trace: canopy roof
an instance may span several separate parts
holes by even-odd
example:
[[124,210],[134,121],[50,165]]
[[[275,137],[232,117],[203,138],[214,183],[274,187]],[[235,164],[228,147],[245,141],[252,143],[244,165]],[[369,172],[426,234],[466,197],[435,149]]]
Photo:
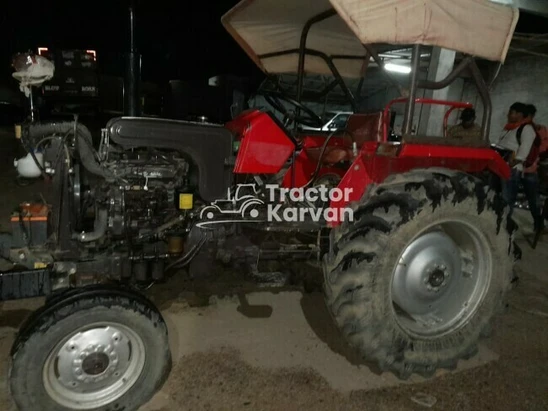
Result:
[[[378,44],[398,46],[420,44],[445,48],[493,61],[504,62],[519,16],[519,10],[485,0],[283,0],[243,0],[222,18],[223,25],[260,68],[267,73],[296,73],[298,68],[298,51],[303,30],[309,20],[324,13],[334,10],[332,15],[312,26],[307,39],[306,48],[322,53],[331,58],[342,76],[351,78],[361,77],[369,59],[362,44]],[[330,68],[321,56],[306,55],[305,72],[311,74],[331,74]],[[277,54],[294,50],[291,54]]]

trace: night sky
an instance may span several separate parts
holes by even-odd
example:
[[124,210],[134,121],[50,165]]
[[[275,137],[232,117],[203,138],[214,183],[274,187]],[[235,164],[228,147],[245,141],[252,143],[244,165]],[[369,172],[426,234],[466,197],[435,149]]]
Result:
[[[223,28],[220,22],[221,16],[236,4],[239,0],[137,0],[137,31],[138,47],[143,56],[143,79],[147,81],[163,82],[172,79],[205,79],[218,74],[234,74],[242,76],[260,76],[256,67]],[[128,0],[67,1],[63,0],[37,1],[25,0],[2,1],[0,13],[0,72],[3,76],[10,73],[10,57],[14,53],[43,46],[70,49],[96,49],[104,73],[122,75],[123,66],[120,54],[129,47],[129,20],[127,12]],[[522,15],[518,32],[545,32],[546,20],[539,18]]]
[[[236,4],[238,0],[191,1],[157,0],[137,0],[137,47],[143,56],[143,79],[149,81],[165,81],[175,78],[197,78],[206,79],[214,75],[231,73],[244,76],[259,75],[255,66],[224,29],[220,22],[221,16]],[[0,33],[2,40],[0,47],[0,64],[9,68],[10,58],[13,53],[42,46],[69,49],[94,49],[98,51],[98,58],[104,69],[112,74],[121,74],[120,54],[129,48],[129,33],[128,0],[54,1],[23,1],[3,2],[0,12]],[[33,9],[30,4],[37,4]]]

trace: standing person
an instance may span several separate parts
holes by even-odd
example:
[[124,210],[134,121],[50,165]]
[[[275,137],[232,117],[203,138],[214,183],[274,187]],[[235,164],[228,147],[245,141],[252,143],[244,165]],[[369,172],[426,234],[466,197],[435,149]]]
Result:
[[[545,212],[546,204],[542,203],[540,198],[541,184],[546,184],[546,181],[542,182],[539,170],[540,161],[548,159],[548,131],[547,127],[536,123],[535,118],[538,109],[533,105],[528,105],[529,115],[528,119],[535,130],[537,137],[535,143],[538,154],[535,162],[529,167],[524,170],[524,179],[522,183],[531,209],[531,198],[535,196],[541,216],[536,218],[540,220],[535,226],[536,237],[535,238],[535,246],[544,228],[545,222]],[[535,214],[532,218],[535,219]]]
[[507,116],[508,122],[504,128],[504,131],[497,145],[498,148],[504,150],[507,154],[506,159],[512,169],[510,178],[503,186],[503,195],[510,208],[509,218],[511,218],[513,210],[517,197],[520,184],[524,183],[527,187],[525,192],[534,221],[535,232],[542,230],[543,224],[543,220],[540,211],[538,197],[538,177],[536,173],[530,173],[524,174],[524,170],[529,170],[536,160],[531,161],[530,154],[534,146],[537,135],[535,130],[531,122],[532,109],[525,104],[517,102],[511,106]]
[[526,121],[532,126],[535,133],[535,138],[528,158],[529,162],[525,164],[521,181],[525,195],[528,201],[530,210],[534,221],[534,229],[537,233],[543,230],[544,226],[544,219],[541,214],[540,185],[538,171],[538,167],[540,159],[540,153],[542,141],[540,136],[541,126],[537,125],[534,121],[537,111],[535,105],[529,104],[527,107],[528,114]]
[[548,158],[548,130],[546,126],[535,123],[535,118],[537,111],[536,106],[532,105],[528,105],[529,115],[528,119],[533,126],[537,134],[540,143],[538,151],[539,151],[539,160],[533,166],[523,171],[530,172],[536,172],[538,168],[539,161],[544,159]]
[[449,129],[448,134],[448,138],[474,138],[481,139],[482,135],[482,131],[480,127],[475,123],[476,117],[476,113],[474,109],[470,108],[467,108],[462,111],[460,119],[461,119],[461,123]]

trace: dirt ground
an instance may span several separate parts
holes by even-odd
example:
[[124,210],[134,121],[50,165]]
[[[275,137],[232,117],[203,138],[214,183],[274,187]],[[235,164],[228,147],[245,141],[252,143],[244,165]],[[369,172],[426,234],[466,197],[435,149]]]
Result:
[[[170,329],[170,342],[174,359],[173,369],[164,387],[141,411],[256,410],[311,410],[342,411],[449,410],[539,411],[548,409],[548,233],[535,251],[529,247],[526,236],[531,232],[529,214],[519,212],[518,217],[523,224],[518,241],[525,253],[518,267],[521,285],[512,292],[507,311],[494,322],[492,337],[483,343],[478,356],[461,364],[458,370],[452,373],[443,373],[428,381],[416,377],[404,383],[387,374],[378,375],[346,349],[332,325],[319,294],[308,294],[292,289],[273,291],[246,288],[233,277],[212,285],[189,283],[180,276],[168,284],[154,287],[148,293],[162,310]],[[0,228],[5,229],[9,213],[18,202],[38,197],[46,188],[40,184],[24,187],[15,185],[12,167],[16,144],[9,131],[0,135]],[[30,312],[43,302],[38,299],[0,304],[0,410],[14,409],[7,391],[7,375],[9,364],[9,349],[19,325]],[[430,407],[413,401],[424,395],[436,402]]]

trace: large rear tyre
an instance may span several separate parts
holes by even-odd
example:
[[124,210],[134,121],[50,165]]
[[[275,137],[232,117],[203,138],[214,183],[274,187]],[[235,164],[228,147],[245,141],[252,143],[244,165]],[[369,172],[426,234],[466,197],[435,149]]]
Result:
[[331,233],[331,249],[324,262],[326,301],[336,323],[349,343],[357,349],[365,359],[377,364],[384,371],[390,371],[404,380],[414,373],[429,377],[439,368],[455,369],[459,359],[467,359],[476,353],[478,339],[488,332],[491,319],[501,308],[504,295],[511,287],[513,262],[511,234],[506,223],[506,207],[503,201],[482,182],[468,175],[447,170],[419,170],[389,178],[367,194],[354,213],[354,222],[347,222]]
[[24,330],[24,337],[15,343],[12,355],[12,365],[10,375],[10,389],[15,402],[21,411],[67,411],[82,410],[93,411],[136,410],[148,401],[161,386],[169,373],[171,362],[166,326],[160,315],[151,305],[125,295],[98,295],[67,299],[52,299],[50,309],[46,308],[34,318],[30,327]]

